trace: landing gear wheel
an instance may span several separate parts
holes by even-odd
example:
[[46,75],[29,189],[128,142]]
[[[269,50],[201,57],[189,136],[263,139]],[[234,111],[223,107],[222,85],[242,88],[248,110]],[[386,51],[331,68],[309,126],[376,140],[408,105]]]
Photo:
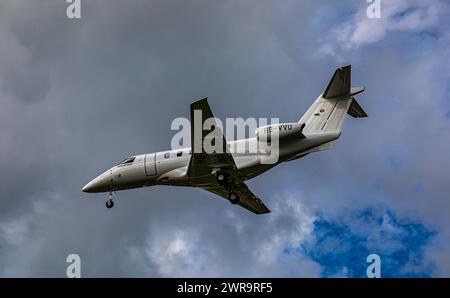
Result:
[[110,199],[105,203],[107,204],[105,204],[108,209],[112,208],[114,205],[114,201],[113,203],[112,199]]
[[237,193],[233,192],[232,191],[229,195],[229,201],[233,204],[238,204],[240,200],[239,195]]
[[113,197],[113,193],[114,192],[110,191],[108,196],[108,200],[107,200],[106,204],[105,204],[108,209],[112,208],[114,205],[114,203],[112,199]]
[[223,173],[217,173],[216,178],[218,183],[221,184],[225,184],[227,179],[226,175]]

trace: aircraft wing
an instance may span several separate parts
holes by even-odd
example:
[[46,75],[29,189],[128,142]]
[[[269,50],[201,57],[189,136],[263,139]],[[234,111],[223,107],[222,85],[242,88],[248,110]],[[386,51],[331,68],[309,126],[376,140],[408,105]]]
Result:
[[[191,157],[187,171],[187,175],[191,177],[197,177],[210,175],[214,169],[219,169],[227,172],[232,175],[237,169],[235,162],[229,150],[228,145],[222,132],[217,126],[206,97],[191,104],[190,110],[191,124]],[[244,183],[238,182],[230,182],[229,187],[238,194],[240,199],[238,204],[243,207],[257,214],[269,213],[270,211],[258,197],[252,193]],[[204,189],[228,200],[229,192],[226,186],[216,183],[209,186],[201,187]],[[202,144],[212,144],[211,136],[214,136],[215,141],[221,141],[221,144],[214,144],[214,150],[207,152]],[[205,121],[209,121],[208,125],[206,125],[209,129],[203,129]]]
[[[215,120],[206,98],[205,98],[192,103],[190,107],[191,129],[191,151],[192,153],[187,172],[187,175],[191,177],[197,177],[211,174],[213,169],[217,168],[224,169],[228,168],[229,169],[236,170],[236,164],[229,150],[228,145],[222,132],[219,127],[217,127]],[[208,135],[210,138],[212,132],[216,140],[222,140],[222,144],[218,144],[214,147],[219,149],[212,152],[206,152],[203,144]],[[209,119],[211,129],[202,129],[204,122]],[[196,127],[196,125],[201,125],[200,127]],[[207,142],[212,140],[206,140]]]
[[[241,183],[237,184],[233,184],[232,187],[233,191],[237,193],[240,198],[239,205],[256,214],[261,214],[270,213],[270,211],[260,199],[249,189],[245,183]],[[222,185],[218,185],[212,187],[202,188],[208,191],[220,196],[228,200],[228,192],[226,188]]]

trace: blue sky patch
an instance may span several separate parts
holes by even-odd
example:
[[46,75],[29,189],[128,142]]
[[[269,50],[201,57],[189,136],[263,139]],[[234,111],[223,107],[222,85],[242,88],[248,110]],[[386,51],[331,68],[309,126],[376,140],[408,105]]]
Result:
[[368,255],[374,253],[379,255],[381,259],[381,277],[426,277],[432,274],[433,265],[424,260],[423,251],[430,243],[436,232],[426,228],[423,224],[405,219],[398,219],[394,212],[383,208],[373,207],[355,213],[346,219],[329,220],[320,214],[314,224],[314,241],[302,246],[300,251],[321,265],[323,277],[345,276],[352,277],[366,277],[367,266],[366,259]]

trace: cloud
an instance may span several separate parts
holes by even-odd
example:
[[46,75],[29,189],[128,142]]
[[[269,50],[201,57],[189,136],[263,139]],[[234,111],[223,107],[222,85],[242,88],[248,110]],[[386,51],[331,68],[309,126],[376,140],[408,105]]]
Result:
[[376,43],[387,37],[389,33],[400,32],[419,32],[427,30],[432,30],[438,25],[446,6],[442,1],[438,0],[429,1],[425,2],[417,0],[412,1],[404,0],[394,1],[380,0],[381,12],[380,18],[370,18],[367,16],[368,4],[356,6],[357,12],[348,16],[348,20],[340,24],[336,24],[329,32],[325,39],[322,40],[322,45],[320,49],[320,54],[327,54],[335,56],[339,56],[339,52],[343,50],[353,50],[366,45]]
[[[257,222],[239,217],[233,211],[227,211],[225,219],[220,220],[224,222],[212,222],[207,226],[200,227],[192,224],[188,227],[179,225],[163,229],[160,225],[153,226],[147,238],[145,247],[134,247],[130,249],[130,258],[138,262],[148,264],[154,264],[158,275],[165,276],[205,277],[210,276],[286,276],[317,276],[320,268],[315,262],[305,256],[291,255],[285,254],[286,249],[297,246],[299,242],[302,243],[311,237],[313,217],[308,209],[292,196],[279,196],[279,202],[274,207],[274,216],[269,219],[257,220]],[[148,273],[154,269],[146,267]],[[238,256],[235,260],[231,260],[232,256]],[[223,225],[227,228],[218,228]]]
[[39,57],[35,57],[32,51],[21,43],[18,39],[2,26],[0,30],[0,39],[3,41],[0,46],[0,86],[15,99],[29,104],[44,99],[50,90],[50,78],[49,69],[39,59]]
[[181,230],[179,231],[174,231],[168,235],[158,235],[148,243],[147,257],[157,265],[158,270],[162,276],[189,276],[193,274],[200,273],[208,265],[205,262],[207,251],[202,251],[200,241],[185,231]]
[[[51,90],[52,60],[60,50],[64,50],[65,46],[61,46],[60,40],[67,32],[58,28],[52,27],[52,22],[61,18],[52,19],[52,13],[49,7],[64,7],[64,3],[49,6],[45,4],[22,1],[12,4],[8,1],[3,3],[0,12],[0,38],[2,42],[0,46],[0,87],[2,91],[2,97],[28,104],[36,103],[45,99]],[[36,22],[40,25],[35,26]]]

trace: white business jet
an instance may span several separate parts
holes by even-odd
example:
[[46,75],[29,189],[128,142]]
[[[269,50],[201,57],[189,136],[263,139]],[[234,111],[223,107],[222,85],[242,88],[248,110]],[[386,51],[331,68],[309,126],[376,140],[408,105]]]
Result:
[[[351,88],[351,66],[349,65],[337,69],[324,92],[318,97],[299,121],[294,123],[272,124],[257,128],[256,137],[234,141],[226,142],[222,132],[216,129],[214,119],[208,130],[201,126],[199,133],[191,124],[191,148],[180,149],[130,156],[92,180],[82,188],[83,192],[93,193],[106,191],[109,195],[106,205],[107,209],[113,207],[112,194],[117,191],[157,185],[183,186],[198,187],[220,196],[257,214],[263,214],[271,212],[260,199],[246,186],[245,181],[257,176],[283,162],[295,160],[313,152],[330,149],[341,134],[341,127],[346,114],[355,118],[368,117],[353,96],[364,91],[363,87]],[[206,97],[191,104],[191,123],[195,121],[194,116],[205,120],[214,118]],[[259,150],[250,151],[251,148],[259,148],[262,141],[270,144],[272,135],[276,133],[278,142],[278,157],[275,163],[264,162],[267,152]],[[222,150],[205,150],[203,142],[213,130],[223,146],[219,146]],[[233,152],[229,148],[247,148],[243,150]],[[200,147],[193,139],[200,138]]]

